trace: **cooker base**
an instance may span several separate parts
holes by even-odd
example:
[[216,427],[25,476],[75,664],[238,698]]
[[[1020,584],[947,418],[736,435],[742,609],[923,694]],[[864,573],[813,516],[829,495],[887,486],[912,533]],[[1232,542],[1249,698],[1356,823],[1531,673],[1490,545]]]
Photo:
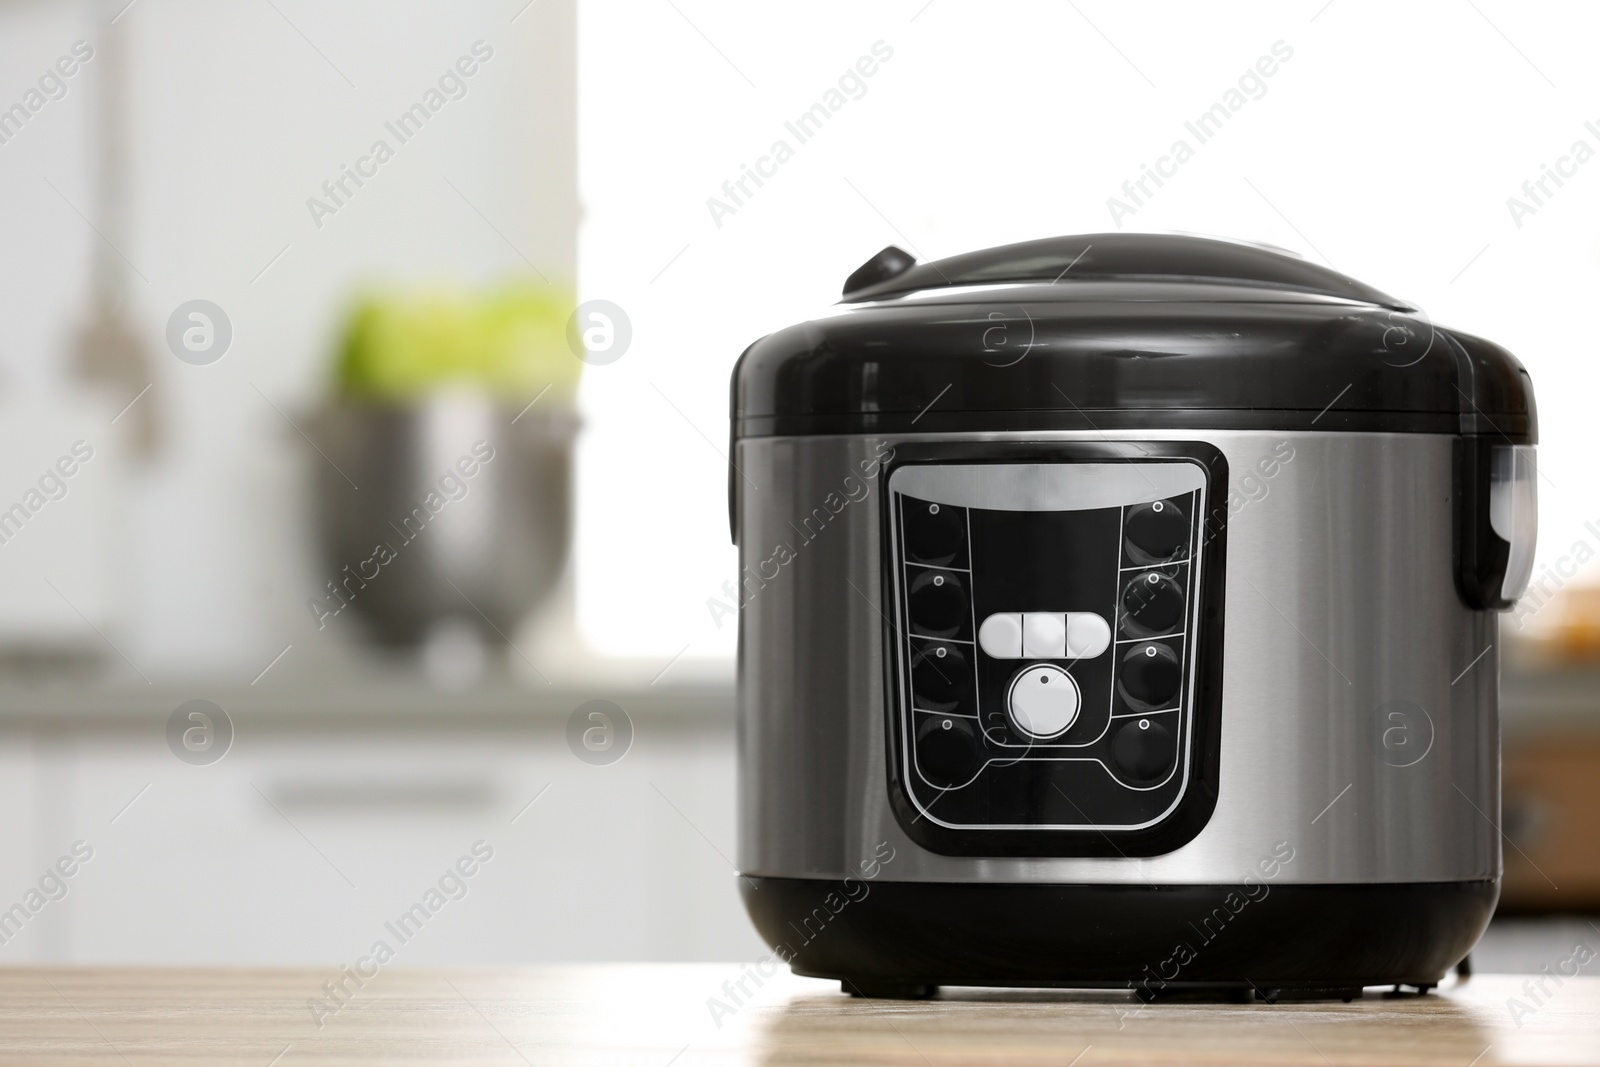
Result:
[[1087,885],[875,882],[749,877],[739,879],[746,909],[765,940],[796,974],[840,980],[844,991],[867,997],[930,997],[942,985],[1132,989],[1139,997],[1254,995],[1266,999],[1351,999],[1367,986],[1412,986],[1425,993],[1470,951],[1487,925],[1500,891],[1498,880],[1437,883],[1341,885]]

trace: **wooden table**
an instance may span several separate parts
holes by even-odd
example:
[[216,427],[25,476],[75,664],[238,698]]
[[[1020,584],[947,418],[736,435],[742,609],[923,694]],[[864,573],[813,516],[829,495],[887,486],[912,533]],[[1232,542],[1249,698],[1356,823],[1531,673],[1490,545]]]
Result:
[[[718,965],[621,965],[511,969],[383,969],[357,989],[354,977],[343,979],[349,994],[342,1007],[324,998],[321,1022],[308,1004],[338,972],[306,970],[11,969],[0,971],[0,1064],[190,1065],[223,1064],[270,1067],[342,1064],[590,1064],[688,1067],[693,1064],[902,1064],[911,1067],[958,1064],[1311,1064],[1428,1064],[1480,1067],[1496,1064],[1600,1064],[1600,978],[1571,978],[1534,1000],[1525,977],[1480,975],[1429,997],[1369,995],[1355,1004],[1142,1004],[1116,993],[956,990],[927,1002],[858,1001],[842,996],[829,984],[774,974],[747,999],[733,985],[749,969]],[[713,997],[731,1010],[714,1020],[707,1002]],[[1529,1009],[1513,1018],[1512,997]]]

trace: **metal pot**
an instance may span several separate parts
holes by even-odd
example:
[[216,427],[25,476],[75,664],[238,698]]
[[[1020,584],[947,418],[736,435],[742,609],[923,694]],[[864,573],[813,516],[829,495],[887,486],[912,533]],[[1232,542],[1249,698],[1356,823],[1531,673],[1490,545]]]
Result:
[[349,610],[361,616],[377,641],[393,645],[419,644],[441,620],[465,620],[489,642],[503,642],[552,589],[563,569],[570,541],[572,451],[579,420],[571,408],[556,405],[516,410],[478,393],[444,393],[413,405],[395,406],[338,401],[316,414],[310,436],[321,457],[315,460],[316,522],[325,580],[311,607],[321,626]]

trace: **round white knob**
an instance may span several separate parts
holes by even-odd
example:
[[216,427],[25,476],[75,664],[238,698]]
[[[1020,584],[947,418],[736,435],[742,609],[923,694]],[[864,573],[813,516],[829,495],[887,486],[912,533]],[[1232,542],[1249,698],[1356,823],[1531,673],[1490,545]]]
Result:
[[1076,719],[1080,704],[1080,695],[1076,684],[1067,672],[1052,664],[1037,664],[1024,669],[1013,679],[1007,695],[1008,708],[1012,721],[1023,734],[1032,738],[1052,738],[1066,731]]

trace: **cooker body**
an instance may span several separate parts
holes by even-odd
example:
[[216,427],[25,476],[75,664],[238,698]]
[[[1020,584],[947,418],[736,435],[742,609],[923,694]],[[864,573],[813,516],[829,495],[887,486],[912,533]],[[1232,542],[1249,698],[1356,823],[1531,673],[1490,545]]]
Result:
[[[1496,618],[1464,604],[1454,578],[1456,436],[1426,434],[1127,431],[747,438],[738,442],[740,583],[738,860],[748,907],[765,937],[798,971],[908,990],[939,983],[1133,985],[1151,992],[1185,984],[1346,989],[1382,981],[1432,983],[1476,941],[1494,905],[1500,868]],[[1139,558],[1137,546],[1112,552],[1103,564],[1049,562],[1072,549],[1075,517],[1029,518],[1008,543],[985,532],[985,590],[1011,567],[1017,611],[998,593],[952,628],[924,635],[906,610],[915,597],[980,579],[977,548],[916,565],[917,522],[953,505],[991,532],[1013,511],[1068,506],[1024,500],[1030,480],[1077,491],[1061,471],[1111,462],[1140,467],[1129,501],[1102,501],[1108,531],[1150,519],[1151,499],[1192,511],[1188,548],[1176,564]],[[993,753],[989,778],[1023,783],[962,808],[960,773],[925,774],[920,735],[942,744],[961,730],[984,732]],[[913,697],[913,670],[932,656],[982,661],[971,682],[988,711]],[[1104,574],[1120,599],[1107,605],[1029,601],[1028,572],[1054,566]],[[1180,696],[1141,705],[1131,674],[1159,651],[1183,676]],[[1140,629],[1125,592],[1176,587],[1165,629]],[[1072,787],[1092,774],[1112,782],[1105,804]],[[1170,742],[1153,764],[1138,744],[1164,724]],[[1076,637],[1095,654],[1077,661],[1049,644]]]

